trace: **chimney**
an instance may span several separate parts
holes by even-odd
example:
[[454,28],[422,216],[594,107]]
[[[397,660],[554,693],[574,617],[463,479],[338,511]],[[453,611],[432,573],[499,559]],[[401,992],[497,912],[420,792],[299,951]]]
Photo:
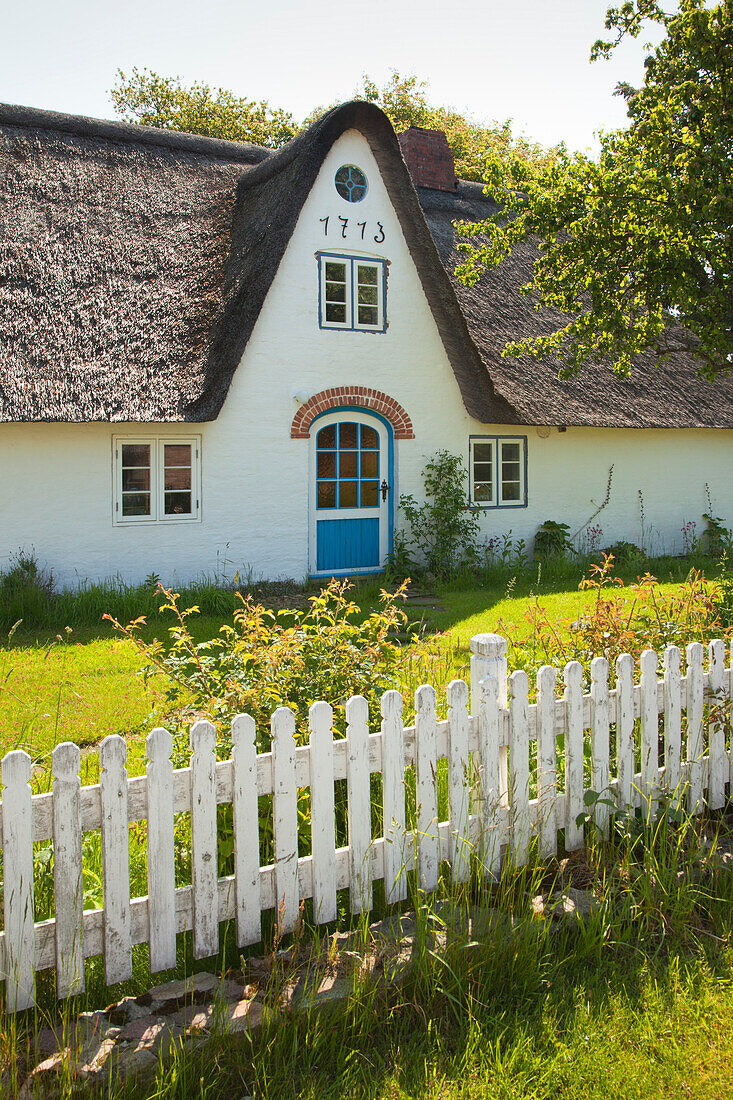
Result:
[[453,192],[456,188],[455,168],[454,160],[444,131],[427,129],[413,126],[398,136],[403,156],[416,187],[423,187]]

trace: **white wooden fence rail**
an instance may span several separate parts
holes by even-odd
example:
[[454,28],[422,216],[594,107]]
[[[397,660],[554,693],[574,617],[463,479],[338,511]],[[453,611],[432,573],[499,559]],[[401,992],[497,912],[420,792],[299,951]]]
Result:
[[[560,698],[554,668],[539,671],[536,703],[529,703],[529,679],[522,670],[507,677],[506,642],[498,635],[480,635],[471,640],[471,691],[464,681],[452,681],[447,690],[447,720],[438,720],[436,690],[422,685],[415,694],[416,725],[404,727],[401,694],[389,690],[381,701],[381,733],[369,734],[367,701],[355,696],[346,705],[346,738],[333,739],[333,708],[324,701],[311,706],[309,745],[295,746],[295,717],[286,707],[276,710],[271,719],[272,752],[256,754],[254,719],[244,714],[233,719],[231,759],[216,761],[214,726],[203,720],[192,726],[190,767],[174,771],[171,761],[173,737],[163,728],[148,735],[146,776],[127,779],[125,739],[115,735],[101,742],[99,785],[79,785],[80,750],[66,742],[52,752],[52,793],[31,795],[31,758],[23,751],[8,752],[1,764],[0,843],[2,847],[4,925],[0,937],[0,975],[6,980],[6,1007],[13,1012],[34,1005],[35,972],[55,966],[59,998],[84,990],[84,958],[103,954],[108,984],[131,978],[133,944],[148,943],[153,972],[176,965],[176,933],[192,930],[194,956],[202,959],[219,951],[219,922],[234,920],[239,947],[260,942],[262,912],[274,909],[284,933],[295,927],[302,899],[312,898],[314,921],[325,924],[337,916],[337,890],[348,890],[353,914],[372,908],[374,880],[384,879],[386,899],[395,903],[407,897],[407,872],[415,869],[422,890],[437,888],[441,860],[449,860],[454,881],[464,881],[476,859],[488,878],[496,877],[505,853],[521,866],[536,835],[542,857],[556,854],[558,829],[563,831],[566,851],[583,846],[586,791],[607,795],[593,807],[595,828],[607,833],[611,807],[637,809],[648,820],[664,794],[693,813],[722,806],[733,777],[733,740],[729,736],[733,667],[726,668],[723,642],[710,642],[706,671],[702,644],[687,646],[683,676],[681,650],[672,645],[665,650],[661,680],[655,653],[643,653],[637,686],[630,655],[616,661],[616,686],[610,691],[608,662],[600,656],[592,661],[590,692],[584,694],[581,664],[567,664]],[[34,920],[34,844],[53,841],[55,919]],[[82,837],[101,829],[104,909],[83,910]],[[148,895],[130,899],[129,823],[147,821]],[[191,814],[191,886],[175,887],[174,813]],[[232,803],[235,874],[218,879],[217,804]],[[258,796],[272,795],[274,864],[260,868]],[[311,791],[311,855],[298,857],[298,787]],[[346,779],[348,846],[336,848],[334,781]],[[381,774],[384,836],[373,838],[371,774]],[[438,760],[446,760],[448,821],[438,821]],[[416,829],[406,829],[407,785],[415,784]],[[564,738],[564,790],[558,789],[558,734]],[[610,771],[612,735],[616,775]],[[534,773],[537,797],[529,798]]]

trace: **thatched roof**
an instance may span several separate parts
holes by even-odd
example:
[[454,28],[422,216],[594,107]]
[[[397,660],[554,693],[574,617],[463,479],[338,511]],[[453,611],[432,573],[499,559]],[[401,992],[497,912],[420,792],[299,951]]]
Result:
[[615,374],[604,364],[585,365],[572,381],[558,378],[559,363],[549,359],[537,361],[528,357],[501,357],[507,341],[549,333],[567,322],[559,312],[545,309],[538,312],[531,297],[524,296],[519,289],[530,281],[538,247],[530,241],[515,248],[509,258],[483,276],[474,288],[461,285],[453,273],[462,256],[456,250],[455,220],[480,221],[499,209],[486,198],[480,184],[459,182],[456,195],[419,188],[419,198],[443,264],[448,273],[472,338],[492,379],[496,392],[514,406],[518,423],[576,426],[662,427],[733,427],[733,377],[726,376],[711,384],[700,377],[701,363],[685,349],[674,352],[672,359],[658,366],[652,353],[639,358],[626,379]]
[[500,357],[506,340],[553,326],[518,290],[530,275],[532,249],[519,250],[472,289],[459,286],[451,273],[456,262],[454,220],[481,218],[489,208],[479,185],[459,183],[456,194],[414,188],[389,121],[375,106],[355,101],[333,110],[280,151],[119,123],[98,121],[0,105],[0,420],[205,421],[217,416],[306,197],[333,142],[348,128],[363,132],[379,164],[469,413],[485,423],[592,424],[642,426],[733,426],[733,383],[727,378],[712,386],[699,380],[695,359],[682,354],[666,368],[639,367],[627,381],[601,367],[585,370],[575,382],[559,382],[555,365]]

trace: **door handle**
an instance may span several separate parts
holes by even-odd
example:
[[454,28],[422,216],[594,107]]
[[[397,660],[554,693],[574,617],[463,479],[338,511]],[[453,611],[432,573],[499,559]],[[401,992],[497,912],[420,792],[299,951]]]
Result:
[[391,487],[383,478],[380,488],[381,488],[382,500],[386,502],[388,492],[390,491]]

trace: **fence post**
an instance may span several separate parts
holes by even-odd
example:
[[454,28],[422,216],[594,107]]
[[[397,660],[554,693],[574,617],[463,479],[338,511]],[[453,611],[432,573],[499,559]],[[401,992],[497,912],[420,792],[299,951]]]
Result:
[[472,716],[479,716],[481,697],[481,681],[487,677],[495,678],[499,683],[498,702],[500,707],[507,709],[508,687],[507,643],[501,635],[489,633],[472,636],[470,643],[471,711]]
[[[470,641],[471,715],[478,716],[480,712],[482,693],[481,683],[484,679],[490,678],[496,681],[498,686],[497,701],[499,709],[508,710],[508,678],[507,641],[501,635],[489,633],[472,636]],[[508,807],[508,746],[500,743],[499,752],[499,804],[504,807]],[[503,740],[503,728],[501,714],[499,720],[499,739]]]

